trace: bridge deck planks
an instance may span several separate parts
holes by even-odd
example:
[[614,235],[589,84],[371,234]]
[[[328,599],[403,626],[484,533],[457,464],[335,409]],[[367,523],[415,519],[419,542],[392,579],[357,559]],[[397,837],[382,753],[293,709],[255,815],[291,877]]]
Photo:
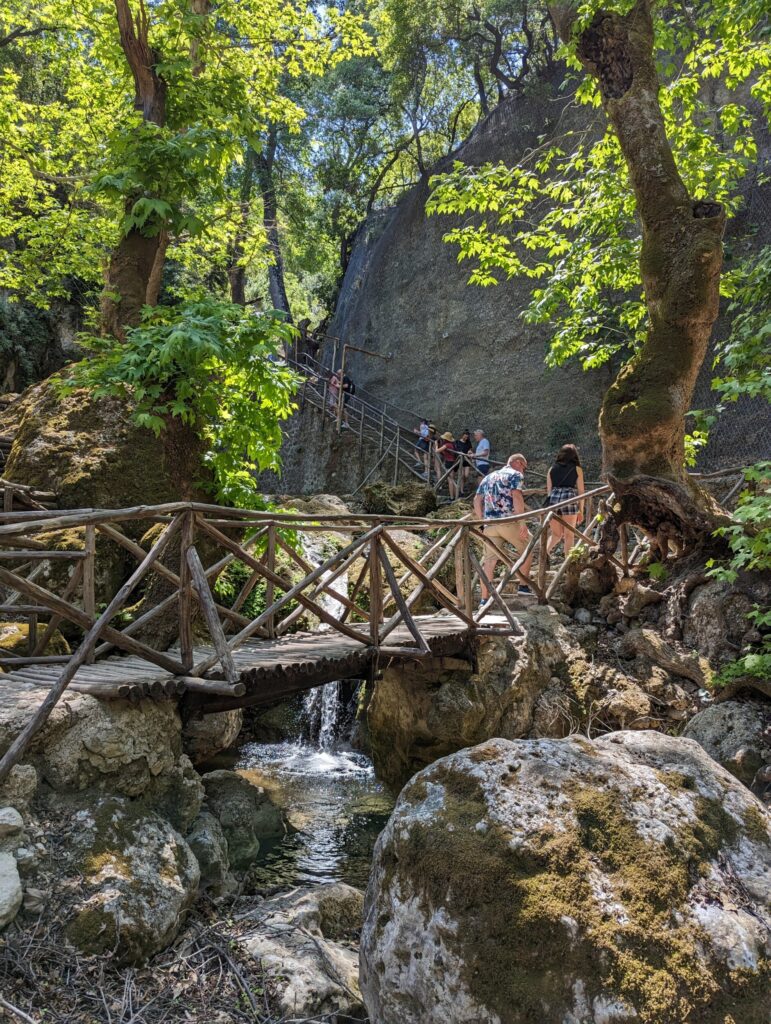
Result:
[[[125,695],[127,684],[131,689],[133,698],[144,697],[150,699],[182,694],[191,710],[204,713],[250,705],[264,704],[329,681],[366,674],[374,658],[373,649],[334,631],[288,634],[274,640],[247,641],[233,652],[234,661],[247,692],[242,696],[224,696],[194,692],[166,671],[136,656],[113,656],[79,668],[69,689],[107,699],[117,699]],[[448,613],[431,616],[417,616],[416,621],[432,652],[438,656],[455,654],[467,645],[471,630],[459,619]],[[56,681],[65,666],[27,665],[14,672],[7,666],[5,674],[0,675],[0,692],[4,706],[11,704],[16,692],[25,704],[34,690],[48,690]],[[388,638],[388,648],[414,648],[415,640],[405,627],[399,627]],[[193,661],[198,662],[214,653],[211,646],[196,646]],[[504,624],[500,616],[488,616],[484,623],[495,628]]]

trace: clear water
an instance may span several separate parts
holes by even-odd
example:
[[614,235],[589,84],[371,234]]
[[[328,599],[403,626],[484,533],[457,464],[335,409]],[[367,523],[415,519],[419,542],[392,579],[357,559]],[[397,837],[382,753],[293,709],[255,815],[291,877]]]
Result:
[[259,864],[252,870],[252,877],[258,886],[288,888],[298,885],[342,881],[361,888],[366,887],[375,841],[385,825],[393,806],[393,799],[375,778],[371,763],[364,754],[346,750],[326,750],[298,742],[275,744],[248,744],[241,748],[235,768],[252,782],[265,788],[275,802],[284,809],[291,827],[291,833],[271,847],[263,846]]
[[[263,787],[286,815],[292,830],[282,841],[261,847],[259,863],[250,874],[255,884],[269,888],[290,888],[296,885],[343,881],[363,889],[367,884],[374,844],[392,809],[394,801],[375,778],[371,762],[366,756],[346,748],[342,724],[341,687],[337,681],[309,690],[304,699],[303,734],[311,739],[272,744],[249,743],[240,749],[235,768],[254,783]],[[309,563],[319,565],[326,557],[319,535],[303,535],[303,554]],[[318,599],[333,616],[342,614],[343,604],[327,593]],[[341,593],[347,592],[347,573],[334,583]]]

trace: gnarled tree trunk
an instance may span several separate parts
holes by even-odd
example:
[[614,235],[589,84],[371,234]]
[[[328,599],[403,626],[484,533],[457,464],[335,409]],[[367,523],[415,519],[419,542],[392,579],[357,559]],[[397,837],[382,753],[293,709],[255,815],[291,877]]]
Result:
[[[639,0],[627,15],[600,11],[577,38],[577,53],[585,68],[598,82],[605,112],[616,133],[627,165],[642,226],[641,274],[649,316],[648,336],[640,352],[622,369],[605,396],[600,417],[604,469],[620,500],[616,515],[687,545],[715,525],[708,500],[688,478],[684,468],[685,419],[718,311],[725,211],[720,203],[692,200],[678,171],[667,136],[658,97],[659,85],[653,52],[652,0]],[[548,5],[558,31],[564,40],[572,38],[577,8],[553,3]]]
[[[101,303],[101,320],[103,332],[121,339],[125,336],[125,327],[138,324],[143,304],[157,304],[163,262],[167,240],[162,232],[149,236],[132,227],[118,242],[107,267]],[[160,57],[150,46],[148,38],[148,15],[142,4],[134,17],[128,0],[115,0],[121,45],[134,78],[135,92],[135,108],[141,112],[144,120],[160,126],[164,125],[166,108],[166,83],[156,70]],[[130,198],[126,205],[128,213],[134,203]]]

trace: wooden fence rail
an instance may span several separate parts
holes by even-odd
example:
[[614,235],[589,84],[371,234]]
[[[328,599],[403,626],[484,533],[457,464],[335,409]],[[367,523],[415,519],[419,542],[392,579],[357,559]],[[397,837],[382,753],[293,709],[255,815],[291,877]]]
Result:
[[[483,523],[470,516],[460,520],[366,516],[254,512],[188,502],[130,509],[10,512],[0,522],[0,616],[6,621],[28,621],[27,652],[3,653],[0,662],[8,671],[35,672],[26,666],[45,666],[51,688],[42,705],[0,762],[0,782],[17,760],[69,685],[78,690],[77,671],[118,650],[169,674],[170,684],[156,684],[157,695],[175,694],[181,687],[228,696],[244,693],[237,662],[239,648],[256,640],[274,644],[309,615],[326,638],[335,633],[379,657],[424,657],[432,651],[417,612],[428,604],[468,633],[518,633],[521,628],[511,607],[510,585],[528,584],[539,603],[548,602],[569,561],[564,557],[555,570],[549,567],[547,540],[551,521],[560,522],[583,543],[594,543],[603,513],[599,507],[584,529],[571,525],[559,514],[568,502],[510,517],[510,521],[526,521],[532,533],[524,551],[514,554],[500,541],[485,537]],[[100,566],[117,550],[134,558],[137,567],[114,593],[99,592]],[[235,561],[249,572],[229,606],[217,595],[216,580]],[[117,620],[154,575],[166,589],[151,607],[135,611],[131,622]],[[628,573],[643,547],[637,537],[622,532],[622,548],[612,562],[620,574]],[[177,646],[159,649],[146,639],[146,628],[171,615]],[[58,552],[45,539],[52,529],[80,530],[82,548]],[[46,654],[52,636],[64,623],[76,646],[71,655]],[[323,531],[328,535],[330,554],[313,558],[304,539]],[[428,534],[431,540],[420,555],[408,550],[401,533]],[[155,522],[164,528],[147,550],[133,539]],[[488,580],[483,559],[492,551],[503,564],[503,575]],[[600,487],[584,496],[587,509],[608,498],[608,488]],[[474,595],[480,582],[489,590],[489,599],[477,606]],[[211,646],[203,653],[195,646],[196,634],[208,634]],[[395,647],[391,637],[398,627],[412,640]],[[532,554],[537,568],[524,571]],[[248,604],[257,590],[261,601]]]

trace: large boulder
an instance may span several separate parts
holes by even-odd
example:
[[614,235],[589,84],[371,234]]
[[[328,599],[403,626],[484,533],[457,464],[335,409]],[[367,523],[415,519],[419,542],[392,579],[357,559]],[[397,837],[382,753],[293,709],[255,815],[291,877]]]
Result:
[[358,984],[358,942],[363,910],[363,893],[341,882],[276,897],[265,902],[258,910],[259,923],[242,941],[249,953],[260,961],[281,1015],[295,1019],[339,1014],[359,1018],[365,1015]]
[[219,820],[208,811],[201,811],[185,838],[198,862],[201,874],[201,886],[207,888],[216,896],[232,891],[237,885],[229,869],[230,865],[227,840]]
[[69,859],[70,872],[81,880],[66,930],[67,937],[82,951],[89,954],[112,953],[117,963],[141,963],[166,946],[177,934],[197,894],[200,875],[198,864],[188,845],[167,821],[121,798],[107,798],[97,803],[93,809],[79,811],[75,816],[77,826]]
[[49,379],[28,389],[12,408],[18,427],[4,473],[11,479],[56,493],[59,506],[66,508],[120,508],[143,504],[156,504],[201,496],[191,483],[202,479],[201,444],[191,429],[171,418],[160,438],[132,421],[130,404],[113,398],[96,399],[86,391],[77,391],[66,397],[60,396],[53,380]]
[[365,486],[362,493],[365,510],[369,513],[410,517],[414,516],[423,517],[436,510],[437,506],[436,494],[433,489],[417,481],[411,481],[399,484],[389,484],[383,480]]
[[71,716],[65,727],[55,731],[40,748],[38,762],[43,778],[54,790],[71,791],[95,787],[130,797],[140,796],[157,780],[172,769],[181,752],[181,722],[175,706],[170,702],[144,701],[136,705],[123,701],[104,701],[80,694],[70,705]]
[[225,770],[217,770],[206,774],[202,778],[206,796],[206,808],[220,823],[228,845],[229,865],[235,871],[246,871],[252,866],[259,851],[261,841],[281,839],[287,831],[282,811],[275,805],[262,787],[253,784],[236,772]]
[[[570,684],[566,663],[580,651],[551,608],[535,608],[520,616],[524,631],[521,637],[487,637],[479,642],[475,672],[468,663],[455,659],[440,659],[388,668],[377,682],[366,714],[373,758],[378,776],[393,785],[402,785],[414,772],[453,751],[493,737],[515,738],[525,735],[533,726],[540,697],[556,683],[561,699]],[[559,715],[552,724],[559,736],[566,729],[568,719]],[[542,724],[548,716],[541,713],[538,721]]]
[[708,707],[694,716],[685,727],[683,735],[698,742],[711,757],[747,786],[752,787],[757,777],[771,762],[771,704],[764,701],[747,700],[743,701],[728,701]]
[[735,659],[737,649],[743,645],[743,639],[751,627],[747,616],[755,604],[768,605],[771,601],[771,584],[756,575],[753,579],[753,587],[744,593],[742,586],[714,580],[694,589],[689,599],[682,623],[682,637],[686,646],[706,657],[714,668]]
[[415,777],[404,790],[376,847],[366,900],[361,947],[361,989],[373,1024],[533,1024],[692,1024],[764,1024],[768,1018],[769,956],[771,952],[771,820],[762,805],[694,742],[650,732],[620,732],[593,742],[574,736],[560,740],[491,741],[443,759]]
[[243,723],[243,709],[235,709],[188,719],[184,724],[182,734],[183,749],[195,765],[201,764],[233,745],[239,734]]

